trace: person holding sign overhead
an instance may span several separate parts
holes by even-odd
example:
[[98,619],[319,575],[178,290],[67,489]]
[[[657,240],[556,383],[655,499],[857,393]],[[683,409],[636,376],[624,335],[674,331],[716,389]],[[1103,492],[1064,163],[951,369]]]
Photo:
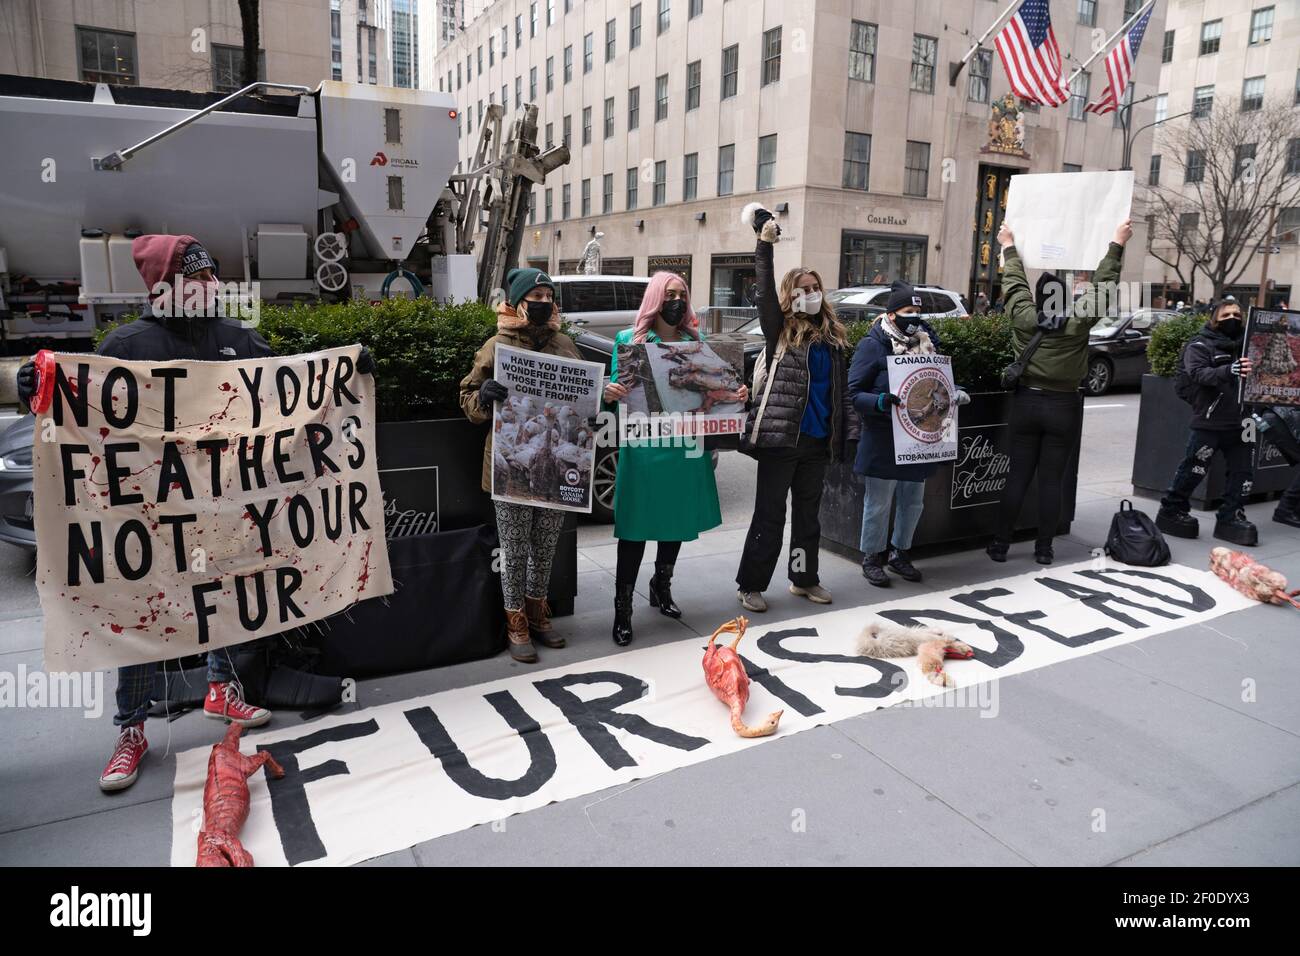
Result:
[[1097,266],[1092,287],[1071,303],[1064,279],[1045,271],[1032,291],[1009,224],[1005,220],[997,236],[1004,256],[1003,287],[1006,311],[1011,320],[1018,376],[1011,420],[1011,466],[1001,500],[997,532],[985,550],[993,561],[1006,561],[1014,526],[1031,480],[1037,475],[1037,533],[1034,560],[1048,566],[1054,559],[1053,540],[1060,515],[1062,490],[1074,435],[1081,426],[1081,404],[1077,393],[1086,373],[1089,333],[1114,300],[1108,293],[1119,279],[1124,248],[1133,231],[1127,219],[1118,226],[1107,251]]
[[[894,281],[889,294],[886,313],[878,317],[856,348],[848,374],[849,393],[863,426],[853,470],[864,477],[865,489],[860,545],[863,554],[862,573],[873,586],[886,587],[891,583],[885,567],[912,583],[923,577],[909,559],[908,551],[923,510],[924,482],[938,469],[938,462],[896,463],[892,418],[901,398],[889,390],[889,355],[929,355],[939,351],[939,339],[931,327],[920,317],[921,299],[906,281]],[[955,397],[958,405],[969,402],[969,396],[959,389]],[[892,542],[888,550],[891,502],[894,512]]]
[[[494,504],[501,551],[501,576],[510,652],[515,661],[532,664],[539,659],[532,640],[552,648],[564,648],[566,639],[554,633],[547,598],[552,563],[564,518],[563,510],[496,500]],[[468,419],[478,425],[492,421],[494,404],[508,397],[507,387],[493,378],[498,344],[577,360],[581,357],[571,338],[560,331],[560,315],[551,278],[539,269],[513,269],[506,275],[506,300],[497,305],[497,333],[479,349],[470,371],[460,383],[459,402]],[[491,494],[493,435],[489,432],[485,443],[481,488]]]
[[[721,524],[721,512],[712,460],[698,439],[688,444],[651,439],[631,441],[620,448],[614,498],[615,536],[618,540],[613,641],[621,647],[632,642],[632,599],[637,573],[648,540],[658,542],[654,573],[649,582],[649,602],[663,614],[675,618],[682,615],[669,590],[680,545]],[[603,392],[606,402],[619,402],[628,396],[628,387],[618,382],[618,346],[631,343],[690,342],[703,339],[699,321],[690,305],[689,292],[683,279],[673,272],[656,271],[646,288],[634,327],[617,332],[609,383]],[[741,386],[741,401],[747,401],[748,390]]]

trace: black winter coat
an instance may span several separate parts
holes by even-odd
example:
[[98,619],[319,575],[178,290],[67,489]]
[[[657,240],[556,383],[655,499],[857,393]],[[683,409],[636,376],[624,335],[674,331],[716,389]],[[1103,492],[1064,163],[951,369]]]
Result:
[[[908,481],[924,481],[937,471],[938,463],[896,464],[893,436],[893,404],[887,404],[884,411],[877,410],[878,395],[890,392],[887,357],[894,354],[891,340],[878,321],[859,342],[854,354],[848,377],[849,392],[857,414],[861,416],[862,428],[854,469],[856,473],[874,477]],[[921,326],[938,352],[940,340],[928,324],[922,321]]]
[[114,329],[100,343],[97,354],[127,360],[156,361],[191,360],[214,361],[271,357],[273,351],[258,332],[233,319],[223,318],[162,318],[146,315],[128,324]]
[[1184,370],[1199,387],[1192,405],[1193,413],[1190,426],[1196,429],[1216,431],[1241,430],[1243,414],[1238,400],[1239,378],[1231,372],[1231,363],[1241,355],[1242,339],[1230,337],[1214,329],[1207,323],[1199,333],[1189,341],[1184,348],[1181,360]]

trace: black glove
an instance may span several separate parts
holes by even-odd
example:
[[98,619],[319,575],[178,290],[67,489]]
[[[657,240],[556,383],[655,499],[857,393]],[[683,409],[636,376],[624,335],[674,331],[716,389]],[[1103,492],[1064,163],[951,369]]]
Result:
[[877,410],[883,413],[886,409],[886,405],[898,406],[902,404],[902,400],[895,394],[886,392],[878,394],[876,402]]
[[356,364],[357,371],[363,374],[373,375],[375,370],[375,363],[372,355],[367,347],[363,345],[359,354]]
[[16,382],[18,397],[24,405],[30,405],[30,401],[38,389],[38,377],[34,362],[28,361],[21,365],[16,374]]
[[499,401],[503,401],[507,398],[509,393],[505,386],[493,379],[487,379],[481,384],[478,395],[479,407],[485,411],[491,410],[493,403]]
[[1065,325],[1068,317],[1064,315],[1050,316],[1040,311],[1037,316],[1037,327],[1047,332],[1053,332],[1058,330]]
[[761,233],[763,225],[768,221],[774,218],[774,214],[765,208],[760,208],[754,213],[752,221],[752,226],[756,234]]

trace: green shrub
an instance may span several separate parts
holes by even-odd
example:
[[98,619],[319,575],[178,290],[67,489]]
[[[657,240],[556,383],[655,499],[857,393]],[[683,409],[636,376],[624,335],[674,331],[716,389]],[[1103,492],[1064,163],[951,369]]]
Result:
[[[1000,381],[1002,370],[1014,360],[1010,320],[1005,314],[989,313],[969,316],[935,319],[931,324],[939,338],[941,353],[952,357],[954,381],[960,386],[972,392],[1001,390]],[[871,327],[872,322],[861,320],[846,324],[851,349],[855,347]]]
[[1152,373],[1164,377],[1173,377],[1177,370],[1182,347],[1204,326],[1207,316],[1199,313],[1178,316],[1157,324],[1152,331],[1147,348],[1147,353]]

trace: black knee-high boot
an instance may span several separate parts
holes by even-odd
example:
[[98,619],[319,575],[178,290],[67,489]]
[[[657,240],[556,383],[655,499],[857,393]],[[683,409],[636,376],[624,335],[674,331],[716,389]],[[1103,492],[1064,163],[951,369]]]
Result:
[[654,574],[650,580],[649,589],[649,602],[651,607],[657,607],[662,614],[678,619],[682,613],[679,607],[674,604],[670,588],[674,568],[674,564],[663,564],[656,562]]
[[633,633],[631,621],[632,615],[634,583],[616,583],[615,594],[615,617],[612,632],[612,639],[618,646],[626,646],[630,644],[633,638]]

